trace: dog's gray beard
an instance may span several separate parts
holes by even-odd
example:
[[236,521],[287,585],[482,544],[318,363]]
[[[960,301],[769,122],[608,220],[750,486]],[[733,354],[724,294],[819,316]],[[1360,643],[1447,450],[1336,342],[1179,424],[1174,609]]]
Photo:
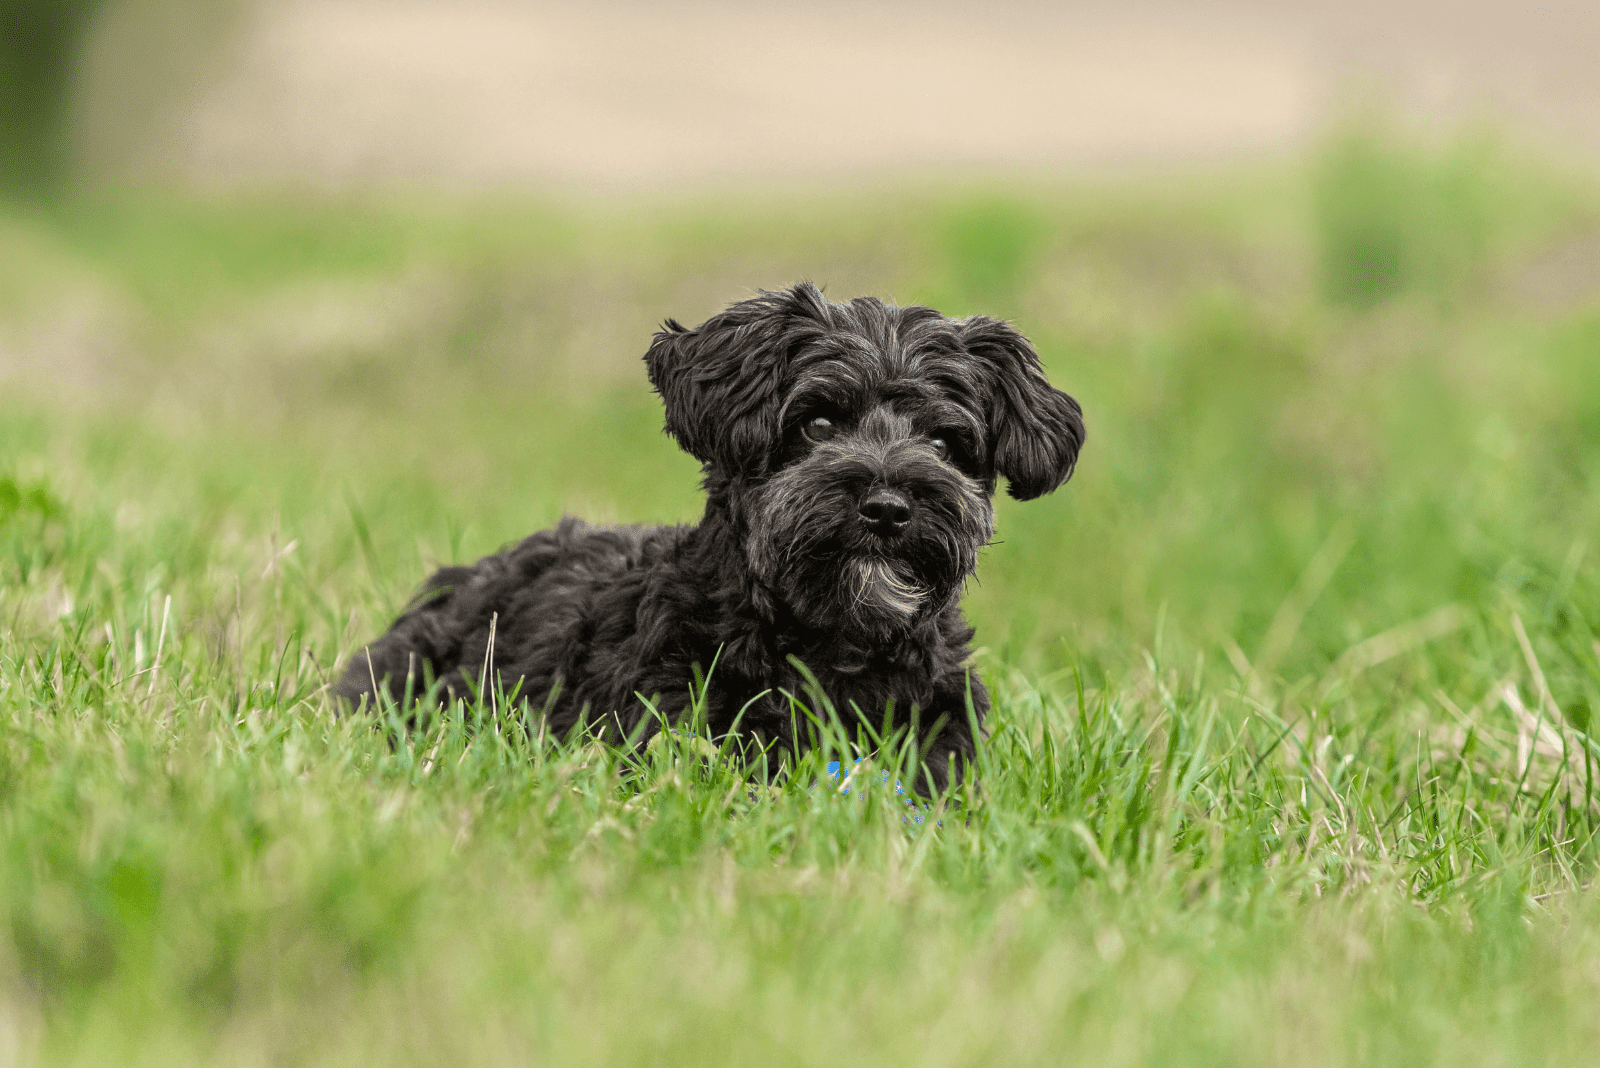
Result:
[[856,559],[845,570],[846,600],[856,612],[863,614],[886,615],[909,621],[923,605],[930,593],[925,587],[903,576],[893,562],[880,559]]

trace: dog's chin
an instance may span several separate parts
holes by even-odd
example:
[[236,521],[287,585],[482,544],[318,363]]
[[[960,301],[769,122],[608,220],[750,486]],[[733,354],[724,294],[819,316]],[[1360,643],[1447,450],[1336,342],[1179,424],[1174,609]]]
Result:
[[855,628],[870,634],[896,633],[909,629],[929,603],[933,592],[917,579],[903,563],[876,555],[855,557],[841,571],[842,588],[840,599],[849,622],[855,624]]
[[936,588],[918,574],[907,562],[876,552],[848,553],[825,569],[817,569],[805,575],[791,574],[777,584],[781,595],[795,616],[808,627],[855,641],[875,644],[896,640],[911,632],[932,611],[936,611],[941,598]]

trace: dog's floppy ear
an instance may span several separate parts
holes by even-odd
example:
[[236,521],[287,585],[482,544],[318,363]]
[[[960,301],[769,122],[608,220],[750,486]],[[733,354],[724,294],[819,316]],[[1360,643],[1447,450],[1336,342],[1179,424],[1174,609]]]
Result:
[[665,429],[682,448],[707,466],[730,472],[747,469],[763,460],[776,436],[779,396],[791,351],[821,329],[828,304],[813,284],[802,283],[786,291],[766,292],[737,303],[692,330],[668,319],[644,357],[652,385],[662,398],[666,412]]
[[994,468],[1008,480],[1008,493],[1017,500],[1029,500],[1053,491],[1070,478],[1086,435],[1080,406],[1073,398],[1049,385],[1034,349],[1016,329],[1004,321],[978,315],[963,323],[962,338],[968,352],[984,361],[993,376],[994,394],[990,417]]

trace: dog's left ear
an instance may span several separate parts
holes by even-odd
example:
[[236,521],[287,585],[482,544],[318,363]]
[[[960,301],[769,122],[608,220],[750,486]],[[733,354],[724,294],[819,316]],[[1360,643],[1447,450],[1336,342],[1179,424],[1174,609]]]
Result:
[[688,452],[705,465],[731,473],[761,465],[777,434],[779,398],[791,351],[821,330],[827,305],[819,290],[807,282],[785,291],[763,293],[735,304],[691,330],[669,319],[644,357],[651,382],[664,401],[666,431]]
[[961,335],[968,352],[984,361],[993,375],[994,393],[990,417],[995,470],[1009,481],[1008,492],[1017,500],[1029,500],[1053,491],[1070,478],[1086,435],[1081,408],[1073,398],[1049,385],[1035,351],[1021,333],[1004,321],[978,315],[964,322]]

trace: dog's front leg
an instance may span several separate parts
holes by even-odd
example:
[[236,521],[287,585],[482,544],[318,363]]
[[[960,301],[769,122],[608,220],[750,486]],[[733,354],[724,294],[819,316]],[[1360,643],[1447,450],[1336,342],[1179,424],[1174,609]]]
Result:
[[922,712],[920,719],[928,726],[927,733],[918,739],[922,765],[925,771],[918,776],[917,791],[930,796],[943,792],[953,784],[974,779],[976,771],[975,732],[988,735],[984,725],[991,705],[987,690],[977,674],[964,672],[960,677],[947,680],[948,685],[941,685],[930,710]]
[[943,793],[953,783],[973,779],[975,774],[975,749],[969,724],[964,719],[960,723],[947,721],[937,732],[920,744],[922,769],[916,779],[917,792],[927,797]]

